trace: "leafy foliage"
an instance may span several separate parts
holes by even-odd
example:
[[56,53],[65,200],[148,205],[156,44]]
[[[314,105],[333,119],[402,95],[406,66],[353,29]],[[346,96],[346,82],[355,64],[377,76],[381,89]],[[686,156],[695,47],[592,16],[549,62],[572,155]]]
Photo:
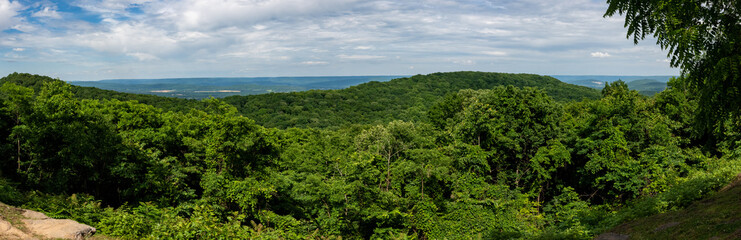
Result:
[[[152,95],[126,93],[108,90],[104,90],[92,87],[83,87],[71,85],[69,87],[75,98],[84,99],[110,100],[114,99],[124,101],[128,101],[133,100],[142,103],[154,106],[170,111],[186,112],[192,109],[204,109],[205,105],[195,100],[191,100],[156,96]],[[13,73],[0,79],[0,84],[8,82],[16,85],[33,89],[35,92],[39,92],[45,84],[52,82],[62,82],[61,80],[55,79],[45,76],[36,75],[25,73]]]
[[357,123],[366,124],[381,124],[395,120],[414,121],[425,120],[427,109],[444,95],[463,89],[487,89],[496,86],[512,85],[518,87],[536,87],[544,89],[550,96],[560,101],[576,101],[585,98],[597,99],[598,93],[592,89],[563,83],[553,78],[529,74],[514,74],[471,72],[454,72],[450,73],[438,73],[395,79],[388,82],[371,82],[340,90],[313,90],[302,92],[280,93],[246,96],[233,96],[224,98],[224,101],[237,107],[241,113],[263,126],[280,128],[295,127],[335,127]]
[[739,108],[741,104],[741,2],[732,0],[711,0],[705,1],[683,0],[662,0],[654,1],[632,0],[607,0],[609,6],[604,16],[612,16],[616,14],[625,15],[625,23],[628,37],[633,37],[635,43],[651,35],[657,39],[657,43],[664,49],[668,49],[672,67],[680,67],[691,88],[698,96],[700,107],[697,112],[698,124],[700,132],[715,135],[723,140],[727,125],[723,123],[729,120],[737,121],[741,112]]
[[[125,239],[337,239],[342,238],[357,239],[585,239],[622,222],[655,213],[681,208],[719,188],[737,169],[735,161],[741,153],[731,142],[719,149],[708,150],[691,126],[697,105],[681,79],[674,79],[668,89],[649,99],[619,82],[606,85],[599,100],[557,101],[547,89],[507,85],[475,90],[437,90],[443,97],[419,107],[417,118],[319,128],[268,129],[241,115],[237,108],[219,99],[205,99],[197,104],[203,108],[174,112],[133,101],[110,99],[80,99],[72,87],[60,81],[46,81],[36,91],[7,81],[0,89],[0,128],[0,200],[47,212],[50,216],[73,218],[96,227],[101,233]],[[421,85],[426,77],[478,76],[482,73],[458,73],[411,77]],[[723,152],[727,157],[713,158],[711,152]],[[492,74],[492,79],[520,76]]]

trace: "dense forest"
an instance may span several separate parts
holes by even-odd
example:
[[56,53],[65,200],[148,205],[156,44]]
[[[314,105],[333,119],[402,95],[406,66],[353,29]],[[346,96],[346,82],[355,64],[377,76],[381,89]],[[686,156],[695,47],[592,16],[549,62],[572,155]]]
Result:
[[[741,120],[729,117],[716,125],[722,132],[701,132],[694,114],[702,106],[685,78],[671,79],[668,89],[648,98],[619,81],[605,86],[601,92],[562,83],[548,77],[514,74],[459,72],[415,76],[384,83],[369,83],[344,90],[316,91],[194,101],[118,93],[72,86],[56,79],[28,74],[12,74],[0,80],[0,201],[46,212],[50,216],[72,218],[97,228],[100,234],[123,239],[456,239],[586,239],[628,220],[685,207],[724,185],[741,170]],[[320,119],[315,125],[303,121]]]
[[599,97],[599,92],[589,88],[563,83],[551,77],[528,74],[514,74],[471,72],[453,72],[451,73],[439,73],[395,79],[388,82],[370,82],[339,90],[314,90],[298,92],[226,97],[223,101],[236,107],[240,113],[263,126],[280,128],[295,127],[338,127],[356,123],[369,124],[383,124],[394,120],[415,121],[427,121],[426,112],[441,96],[464,89],[488,89],[496,86],[537,87],[542,89],[557,101],[576,101],[584,98],[595,99]]
[[[101,100],[108,99],[110,100],[115,99],[126,101],[132,100],[141,103],[154,106],[161,109],[168,111],[186,112],[192,109],[204,109],[205,105],[201,102],[196,100],[162,97],[151,95],[127,93],[101,89],[92,87],[69,85],[70,91],[76,99],[97,99]],[[28,87],[38,93],[44,86],[50,82],[57,82],[64,83],[62,80],[50,78],[51,77],[37,75],[26,73],[14,73],[2,78],[2,82],[9,82],[16,85]]]
[[[0,202],[35,210],[56,218],[69,218],[93,226],[104,239],[590,239],[626,222],[639,219],[631,225],[645,223],[648,216],[685,216],[699,213],[698,208],[715,208],[737,204],[739,188],[717,195],[733,179],[741,183],[741,1],[717,0],[608,0],[604,17],[624,16],[627,36],[637,43],[649,37],[668,53],[669,65],[681,69],[681,74],[651,96],[641,94],[622,81],[607,83],[599,90],[565,84],[553,78],[528,74],[457,72],[420,75],[383,82],[371,82],[340,90],[325,90],[190,100],[124,93],[71,85],[48,77],[16,72],[0,79]],[[679,232],[675,236],[739,237],[741,225],[736,212],[724,212],[723,221],[699,234]],[[644,229],[660,235],[664,224]],[[671,226],[692,227],[694,219]]]

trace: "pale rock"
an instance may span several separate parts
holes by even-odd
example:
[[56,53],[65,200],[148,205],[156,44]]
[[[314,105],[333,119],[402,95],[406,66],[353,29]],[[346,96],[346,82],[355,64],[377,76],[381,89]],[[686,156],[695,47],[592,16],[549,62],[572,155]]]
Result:
[[96,232],[96,228],[67,219],[52,219],[42,213],[29,210],[26,210],[22,215],[28,219],[22,219],[28,229],[34,234],[45,238],[62,239],[84,239],[93,235]]

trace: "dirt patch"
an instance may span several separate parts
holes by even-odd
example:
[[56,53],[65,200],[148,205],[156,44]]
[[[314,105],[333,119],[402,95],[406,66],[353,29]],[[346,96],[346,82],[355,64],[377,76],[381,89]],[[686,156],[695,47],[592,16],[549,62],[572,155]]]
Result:
[[679,222],[671,222],[664,224],[654,229],[653,231],[656,232],[662,231],[672,227],[676,226],[680,224]]
[[728,239],[741,239],[741,228],[737,229],[734,233],[727,237],[725,238]]
[[630,238],[630,235],[621,234],[615,233],[605,233],[596,237],[595,240],[626,240]]
[[741,228],[740,228],[735,231],[735,232],[728,236],[724,238],[717,236],[712,237],[707,240],[719,240],[723,239],[724,240],[728,240],[741,239]]

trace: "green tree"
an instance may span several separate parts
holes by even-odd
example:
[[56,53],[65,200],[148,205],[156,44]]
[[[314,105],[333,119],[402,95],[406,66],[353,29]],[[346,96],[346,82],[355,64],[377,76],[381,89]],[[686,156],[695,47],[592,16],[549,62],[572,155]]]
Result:
[[725,128],[724,121],[730,119],[738,119],[741,113],[741,52],[741,1],[733,0],[650,0],[607,0],[609,6],[605,14],[606,18],[616,14],[625,15],[625,24],[628,38],[632,36],[635,44],[653,34],[661,48],[670,50],[668,54],[671,58],[671,66],[681,68],[690,85],[698,95],[700,108],[696,115],[699,129],[704,133],[714,133],[722,136]]
[[394,121],[385,126],[381,125],[376,126],[368,130],[363,131],[356,139],[356,146],[359,150],[368,151],[383,157],[387,161],[385,183],[385,190],[388,191],[391,183],[392,161],[398,159],[400,155],[416,146],[415,138],[419,136],[415,132],[415,126],[412,122]]
[[656,110],[663,115],[667,116],[671,121],[670,125],[672,130],[675,135],[681,138],[681,143],[685,146],[690,145],[690,140],[693,135],[697,135],[692,128],[694,124],[694,115],[697,109],[697,99],[690,93],[685,79],[680,77],[681,78],[673,78],[667,83],[668,88],[654,96],[655,106]]
[[[567,170],[570,176],[578,176],[580,184],[571,185],[587,193],[593,201],[625,201],[641,194],[645,188],[662,178],[657,171],[663,171],[669,158],[652,157],[646,149],[661,149],[672,150],[682,143],[681,137],[672,131],[678,131],[677,122],[662,113],[661,109],[673,109],[674,103],[662,100],[656,107],[656,100],[645,98],[636,91],[628,89],[626,84],[619,81],[606,85],[602,92],[603,99],[576,104],[567,108],[571,116],[576,116],[574,129],[578,137],[571,138],[567,144],[573,147],[572,161],[575,166]],[[666,93],[660,93],[658,97],[665,96]],[[681,115],[675,117],[681,120]]]
[[488,170],[499,181],[504,181],[513,186],[525,188],[524,192],[537,191],[545,179],[543,174],[552,172],[569,161],[568,153],[564,155],[565,149],[559,141],[561,131],[558,123],[563,111],[560,106],[542,90],[526,87],[522,89],[512,86],[494,88],[489,90],[461,90],[456,97],[449,97],[438,104],[437,112],[433,111],[430,116],[435,124],[447,124],[446,128],[456,141],[466,144],[480,147],[481,150],[488,152],[489,164],[466,164],[466,167],[475,167]]
[[46,83],[33,103],[32,111],[27,121],[27,127],[17,133],[21,138],[21,144],[28,152],[28,158],[22,160],[20,173],[29,186],[49,192],[60,193],[89,192],[97,196],[105,196],[115,198],[115,194],[110,194],[114,189],[106,187],[111,177],[109,168],[121,160],[120,149],[120,137],[116,134],[115,129],[98,111],[99,103],[94,100],[81,101],[73,98],[69,85],[60,81]]
[[12,137],[15,142],[16,148],[17,171],[21,171],[21,137],[19,133],[28,127],[24,124],[26,119],[30,113],[34,97],[34,93],[33,89],[19,86],[10,82],[5,82],[0,88],[0,99],[3,103],[2,110],[9,112],[12,116],[13,120],[12,133]]

